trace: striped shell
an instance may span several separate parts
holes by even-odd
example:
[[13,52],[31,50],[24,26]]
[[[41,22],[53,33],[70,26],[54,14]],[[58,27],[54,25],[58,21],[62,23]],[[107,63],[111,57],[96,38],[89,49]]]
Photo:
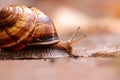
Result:
[[34,7],[30,7],[22,5],[11,5],[3,8],[0,12],[0,48],[4,48],[13,50],[14,51],[20,50],[22,49],[29,44],[34,45],[46,45],[53,44],[59,42],[59,40],[54,24],[52,20],[41,11],[38,9]]

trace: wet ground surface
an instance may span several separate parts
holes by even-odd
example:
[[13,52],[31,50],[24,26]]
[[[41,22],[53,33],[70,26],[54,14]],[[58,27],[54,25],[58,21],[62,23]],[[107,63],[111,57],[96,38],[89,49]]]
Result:
[[73,52],[77,54],[82,57],[80,57],[76,59],[72,58],[65,57],[67,58],[46,59],[26,60],[0,60],[0,79],[3,80],[119,80],[118,75],[119,77],[119,59],[116,58],[117,54],[118,56],[120,52],[119,46],[120,44],[120,40],[119,35],[92,35],[85,38],[83,39],[73,47]]

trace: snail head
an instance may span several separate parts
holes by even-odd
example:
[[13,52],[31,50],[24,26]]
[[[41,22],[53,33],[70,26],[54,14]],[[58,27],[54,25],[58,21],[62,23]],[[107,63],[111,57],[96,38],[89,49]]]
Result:
[[79,26],[77,29],[72,35],[68,41],[61,41],[57,44],[58,46],[63,48],[67,50],[68,53],[72,54],[72,49],[73,45],[74,45],[79,41],[81,41],[79,40],[83,38],[87,36],[84,34],[80,37],[81,38],[75,39],[75,37],[77,34],[80,28]]

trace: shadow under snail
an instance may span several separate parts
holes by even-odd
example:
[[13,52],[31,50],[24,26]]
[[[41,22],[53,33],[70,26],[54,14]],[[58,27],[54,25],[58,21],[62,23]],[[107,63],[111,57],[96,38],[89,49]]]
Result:
[[[67,41],[60,41],[54,25],[53,21],[39,9],[34,7],[21,5],[10,5],[1,9],[0,14],[0,50],[1,48],[0,55],[0,59],[11,59],[30,58],[52,58],[68,56],[72,56],[74,55],[72,52],[72,44],[76,42],[78,40],[73,40],[74,36],[75,36],[79,29],[79,26],[78,28],[73,34],[71,38]],[[54,52],[55,51],[57,52]]]

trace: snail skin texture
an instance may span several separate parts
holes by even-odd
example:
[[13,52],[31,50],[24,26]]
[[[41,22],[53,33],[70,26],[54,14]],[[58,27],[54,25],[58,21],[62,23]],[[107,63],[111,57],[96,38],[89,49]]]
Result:
[[76,42],[78,40],[73,40],[74,36],[75,36],[79,29],[79,26],[78,28],[73,34],[71,38],[67,41],[60,41],[56,30],[54,24],[52,20],[40,10],[37,8],[29,6],[19,5],[10,5],[1,9],[0,14],[0,50],[1,48],[0,55],[0,59],[23,59],[42,58],[54,58],[61,57],[74,56],[74,54],[72,52],[72,44]]

